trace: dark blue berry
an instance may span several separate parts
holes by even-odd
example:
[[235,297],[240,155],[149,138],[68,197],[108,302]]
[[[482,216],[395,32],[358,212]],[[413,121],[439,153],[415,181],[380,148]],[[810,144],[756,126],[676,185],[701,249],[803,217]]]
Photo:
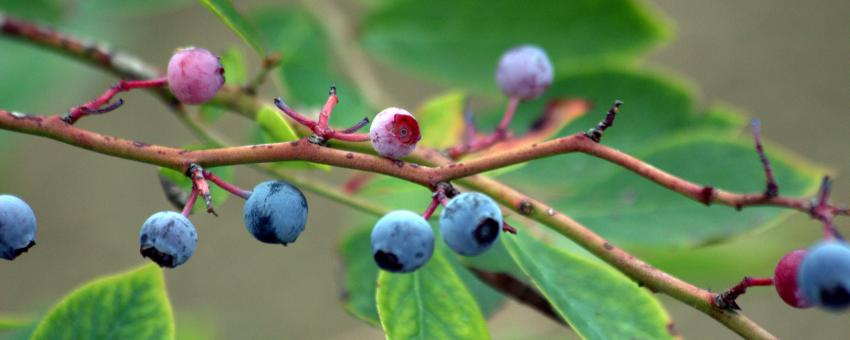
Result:
[[266,181],[257,185],[243,207],[243,217],[246,228],[257,240],[267,243],[280,244],[286,245],[295,241],[304,229],[307,221],[308,207],[306,199],[301,191],[293,185],[283,181]]
[[799,286],[803,293],[805,300],[815,306],[819,306],[829,310],[838,311],[850,307],[850,247],[844,242],[831,240],[819,243],[812,247],[805,256],[800,266],[797,278]]
[[453,198],[446,206],[440,217],[440,231],[445,242],[450,248],[461,255],[474,256],[481,254],[493,245],[501,232],[503,220],[500,208],[491,198],[483,194],[475,192],[461,194]]
[[189,219],[179,213],[171,211],[163,211],[150,216],[144,223],[140,232],[140,252],[143,257],[147,257],[162,267],[174,268],[186,262],[192,255],[195,249],[198,237],[195,228]]
[[434,248],[434,237],[433,232],[428,222],[418,214],[408,211],[392,211],[380,219],[372,230],[371,242],[373,257],[377,265],[384,270],[392,272],[407,273],[412,272],[426,264],[433,254]]
[[35,245],[36,219],[33,211],[24,201],[14,196],[8,195],[0,195],[0,257],[8,260],[12,260]]

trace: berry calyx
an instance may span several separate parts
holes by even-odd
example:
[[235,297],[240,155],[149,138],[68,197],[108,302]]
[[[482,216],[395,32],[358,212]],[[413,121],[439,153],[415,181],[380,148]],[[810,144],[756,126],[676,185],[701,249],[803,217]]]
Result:
[[489,196],[475,192],[467,192],[456,196],[449,201],[440,217],[440,231],[445,242],[450,248],[461,255],[474,256],[481,254],[492,246],[499,236],[503,223],[502,213],[498,205]]
[[788,253],[782,257],[775,268],[773,280],[774,286],[781,299],[787,304],[795,308],[809,308],[811,306],[805,299],[798,283],[798,274],[800,265],[807,254],[807,250],[799,249]]
[[153,214],[145,221],[140,231],[140,252],[142,256],[148,258],[162,267],[174,268],[186,262],[192,255],[195,249],[198,237],[194,226],[188,218],[181,214],[173,211],[164,211]]
[[168,84],[171,91],[179,101],[185,104],[196,105],[204,103],[212,99],[225,82],[224,75],[224,69],[220,62],[218,57],[206,49],[193,47],[178,50],[168,62],[167,74]]
[[378,113],[372,123],[369,133],[370,138],[373,148],[382,156],[394,159],[401,159],[414,151],[418,142],[421,138],[418,122],[410,112],[400,108],[390,107]]
[[389,213],[381,218],[374,227],[371,234],[371,244],[373,257],[377,265],[382,269],[390,272],[405,273],[413,272],[427,263],[434,253],[434,234],[428,222],[418,214],[409,211],[397,210]]
[[503,93],[509,97],[525,100],[530,100],[538,97],[550,86],[553,79],[553,66],[545,51],[540,47],[532,45],[522,45],[509,50],[502,55],[497,68],[496,79]]
[[296,187],[287,182],[278,180],[272,180],[258,184],[245,202],[243,209],[243,219],[247,230],[258,240],[265,243],[279,244],[286,245],[296,241],[298,237],[305,227],[307,222],[308,206],[306,199],[302,192]]
[[808,253],[803,259],[799,269],[797,280],[805,300],[815,306],[822,307],[827,310],[838,311],[850,308],[850,247],[843,241],[830,240],[821,242],[809,249]]
[[28,204],[16,196],[8,195],[0,195],[0,258],[6,259],[11,261],[35,245],[36,219],[34,213]]

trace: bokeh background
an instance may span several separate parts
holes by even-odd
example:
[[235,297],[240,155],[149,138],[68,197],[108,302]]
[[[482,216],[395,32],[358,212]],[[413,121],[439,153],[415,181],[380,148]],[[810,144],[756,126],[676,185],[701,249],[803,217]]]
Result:
[[[686,77],[701,91],[700,103],[721,101],[735,105],[763,122],[764,133],[769,139],[828,168],[836,175],[835,200],[846,204],[850,197],[850,152],[850,116],[847,112],[850,95],[850,2],[840,0],[809,2],[782,0],[688,2],[661,0],[647,2],[667,15],[677,30],[676,38],[650,55],[647,65]],[[36,316],[78,285],[95,276],[120,271],[146,262],[138,254],[138,226],[153,212],[170,208],[158,185],[155,167],[102,156],[43,139],[20,134],[0,138],[0,192],[16,194],[31,203],[39,219],[38,247],[13,262],[0,262],[0,314]],[[382,333],[348,316],[338,304],[339,267],[335,247],[351,210],[310,194],[310,226],[295,245],[286,248],[260,245],[243,229],[240,205],[234,199],[219,209],[220,217],[194,216],[202,239],[190,265],[166,272],[169,292],[176,312],[178,333],[212,339],[293,338],[342,339],[382,339]],[[111,2],[80,0],[58,15],[69,31],[107,41],[163,68],[174,47],[192,44],[220,51],[235,45],[248,49],[223,25],[198,4],[176,1],[171,10],[151,15],[131,5],[119,12],[104,9]],[[115,81],[101,71],[32,47],[0,38],[0,103],[6,108],[32,112],[60,112],[93,96]],[[745,275],[768,276],[776,260],[791,249],[807,246],[818,237],[820,226],[799,213],[774,228],[723,245],[673,252],[650,258],[661,266],[701,286],[722,290]],[[124,96],[131,104],[112,114],[85,120],[83,126],[100,132],[167,145],[182,145],[194,142],[191,134],[151,94],[136,92]],[[850,338],[848,315],[787,308],[769,288],[752,290],[739,301],[749,316],[782,338]],[[572,338],[573,334],[517,304],[510,303],[490,321],[492,337],[499,339]],[[735,337],[717,323],[675,301],[662,297],[681,333],[690,339],[711,339]],[[414,107],[438,90],[381,67],[381,81],[391,85],[402,107]],[[247,123],[239,118],[225,117],[221,125],[233,138],[247,138]],[[264,178],[246,168],[237,172],[237,183],[248,187]],[[729,262],[727,269],[719,272],[701,270],[700,263],[713,260]],[[257,8],[273,1],[235,1],[241,9]],[[13,6],[25,0],[4,0],[0,7]],[[356,14],[359,7],[347,2],[346,7]],[[35,76],[31,70],[49,68]],[[273,96],[273,88],[266,87],[264,93]],[[840,229],[848,223],[839,219]]]

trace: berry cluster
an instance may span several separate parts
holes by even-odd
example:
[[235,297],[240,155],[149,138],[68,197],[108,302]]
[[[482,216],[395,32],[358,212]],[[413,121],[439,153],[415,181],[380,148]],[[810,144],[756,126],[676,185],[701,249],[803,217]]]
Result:
[[[426,218],[410,211],[398,210],[389,213],[381,218],[374,227],[371,234],[371,244],[373,257],[376,263],[381,269],[392,272],[406,273],[413,272],[427,263],[434,251],[434,233]],[[479,255],[491,247],[497,239],[503,226],[502,214],[498,204],[486,195],[475,192],[459,194],[447,202],[439,220],[441,236],[449,248],[461,255],[468,256]]]

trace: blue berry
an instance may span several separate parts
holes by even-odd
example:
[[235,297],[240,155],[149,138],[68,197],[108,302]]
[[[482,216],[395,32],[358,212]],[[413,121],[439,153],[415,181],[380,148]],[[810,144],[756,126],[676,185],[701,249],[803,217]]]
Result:
[[844,242],[831,240],[821,242],[812,247],[805,256],[800,266],[797,278],[799,286],[803,293],[805,300],[815,306],[819,306],[829,310],[838,311],[850,307],[850,247]]
[[257,185],[243,207],[243,217],[246,228],[257,240],[267,243],[286,245],[295,241],[304,229],[307,221],[308,207],[306,199],[301,191],[293,185],[283,181],[266,181]]
[[24,201],[14,196],[8,195],[0,195],[0,257],[8,260],[12,260],[35,245],[36,219],[33,211]]
[[374,227],[371,234],[371,242],[373,257],[376,263],[381,269],[392,272],[408,273],[416,270],[426,264],[433,254],[434,248],[434,234],[428,222],[418,214],[408,211],[397,210],[389,213],[381,218]]
[[440,217],[440,231],[445,242],[453,251],[466,256],[476,256],[490,248],[496,241],[502,228],[503,220],[500,208],[491,198],[483,194],[475,192],[468,192],[456,196],[447,204]]
[[503,93],[508,96],[526,100],[534,99],[542,94],[551,84],[553,77],[553,67],[544,50],[537,46],[531,45],[523,45],[508,50],[501,58],[497,68],[496,79]]
[[140,252],[143,257],[147,257],[162,267],[174,268],[186,262],[192,255],[195,249],[198,237],[195,228],[189,219],[179,213],[171,211],[164,211],[153,214],[145,221],[140,231]]

